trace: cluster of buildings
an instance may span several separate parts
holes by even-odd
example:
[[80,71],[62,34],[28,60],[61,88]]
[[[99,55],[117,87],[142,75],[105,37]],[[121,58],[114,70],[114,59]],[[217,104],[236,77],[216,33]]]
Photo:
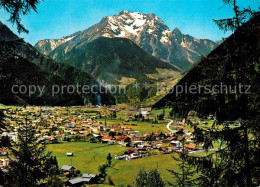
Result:
[[[98,176],[94,174],[83,174],[79,177],[75,177],[77,178],[71,177],[70,178],[70,179],[65,182],[65,186],[84,186],[88,184],[93,184],[97,182],[98,178]],[[69,176],[73,176],[75,173],[75,168],[73,166],[69,165],[63,165],[61,168],[61,173],[64,175]]]
[[[1,136],[6,136],[11,141],[17,141],[18,128],[28,123],[36,130],[38,139],[46,141],[46,143],[52,143],[72,141],[87,141],[92,143],[101,142],[107,144],[118,144],[122,146],[131,147],[132,150],[120,156],[116,155],[115,159],[120,159],[129,160],[149,156],[149,151],[157,149],[161,152],[166,153],[180,150],[183,146],[188,150],[197,150],[196,146],[192,144],[193,140],[192,133],[181,128],[177,128],[174,132],[165,133],[159,132],[154,132],[142,134],[125,125],[120,124],[122,123],[115,123],[109,126],[105,121],[106,115],[98,110],[83,110],[81,107],[71,110],[65,107],[29,107],[25,108],[9,108],[4,111],[6,116],[4,123],[9,129],[3,132]],[[6,148],[0,146],[0,156],[7,154]],[[150,111],[145,110],[141,110],[141,114],[143,113],[145,116],[150,115]],[[4,166],[4,161],[0,161],[0,165]],[[185,140],[185,145],[183,145],[183,140]]]

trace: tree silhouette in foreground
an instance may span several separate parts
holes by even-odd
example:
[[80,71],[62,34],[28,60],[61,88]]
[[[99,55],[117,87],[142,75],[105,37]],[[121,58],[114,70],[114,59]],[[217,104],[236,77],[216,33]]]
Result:
[[2,8],[7,12],[11,15],[10,16],[9,21],[12,23],[17,25],[18,34],[19,33],[23,32],[27,33],[29,32],[21,23],[21,16],[23,16],[29,14],[31,11],[32,10],[36,12],[37,12],[37,5],[42,1],[40,0],[4,0],[0,2],[0,8]]
[[[202,128],[188,119],[187,123],[193,127],[196,143],[203,142],[204,149],[212,148],[215,141],[221,142],[220,147],[215,153],[205,156],[187,155],[185,161],[190,165],[194,166],[197,171],[199,176],[196,180],[196,184],[200,186],[256,186],[260,184],[259,175],[260,177],[260,129],[259,125],[260,121],[260,91],[259,87],[260,73],[260,65],[259,61],[260,57],[260,51],[258,33],[258,28],[260,24],[260,16],[259,12],[253,12],[250,8],[244,9],[239,8],[236,0],[224,1],[233,6],[235,16],[229,19],[215,20],[221,30],[225,31],[230,30],[235,32],[228,38],[221,45],[205,58],[184,77],[177,85],[188,86],[194,85],[198,88],[201,86],[209,85],[213,86],[222,83],[231,87],[230,91],[224,87],[224,93],[217,90],[212,90],[208,93],[204,90],[197,94],[190,93],[174,96],[175,93],[168,97],[175,113],[182,117],[187,118],[189,111],[196,111],[198,116],[205,119],[209,114],[214,114],[216,118],[211,128],[206,130]],[[249,94],[245,93],[246,88],[242,88],[242,91],[234,91],[237,85],[251,85]]]
[[[168,169],[168,170],[176,179],[177,186],[184,187],[188,186],[192,186],[195,185],[194,180],[193,180],[195,172],[193,167],[188,163],[186,159],[188,155],[188,153],[184,148],[184,139],[182,143],[183,146],[182,151],[177,155],[179,156],[172,155],[174,156],[172,156],[175,161],[179,162],[179,171],[175,170],[172,170]],[[168,183],[172,186],[176,186],[174,184]]]
[[213,19],[214,23],[215,22],[221,31],[222,29],[224,32],[229,31],[235,31],[244,23],[249,19],[250,19],[255,12],[250,7],[241,9],[240,8],[237,4],[237,0],[223,0],[224,4],[229,5],[232,7],[234,13],[234,17],[230,18],[226,18],[217,20]]
[[107,155],[107,163],[108,167],[111,167],[112,159],[112,157],[110,153]]
[[107,169],[108,165],[106,164],[102,164],[104,165],[100,165],[98,169],[99,173],[98,177],[99,179],[99,183],[101,184],[105,183],[105,182],[107,175]]
[[45,184],[48,184],[48,186],[56,186],[52,184],[54,183],[58,186],[61,186],[62,182],[60,180],[58,176],[59,172],[59,169],[57,164],[57,160],[51,156],[51,152],[46,152],[46,146],[44,142],[37,139],[35,130],[33,128],[30,124],[29,125],[26,118],[25,121],[25,125],[20,126],[18,132],[18,141],[12,144],[9,148],[10,152],[10,156],[15,159],[11,161],[7,171],[4,186],[37,186]]
[[2,110],[0,110],[0,133],[2,133],[5,128],[5,127],[3,123],[5,115],[4,114]]
[[155,169],[150,170],[148,173],[143,169],[141,169],[138,174],[136,178],[135,185],[135,186],[140,187],[161,187],[165,186],[163,181],[161,177],[159,172]]

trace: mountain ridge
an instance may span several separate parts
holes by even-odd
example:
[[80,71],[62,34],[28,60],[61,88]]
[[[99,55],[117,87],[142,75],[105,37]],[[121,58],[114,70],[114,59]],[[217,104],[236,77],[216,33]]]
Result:
[[[6,104],[21,104],[44,105],[83,105],[88,103],[97,104],[115,104],[114,98],[108,93],[101,93],[100,90],[104,91],[104,87],[100,86],[100,84],[89,75],[70,65],[62,63],[57,63],[50,58],[42,54],[31,45],[25,42],[17,36],[5,25],[0,22],[0,40],[1,44],[0,49],[0,57],[1,61],[0,68],[0,79],[1,85],[0,102]],[[92,86],[96,86],[97,88],[96,93],[82,94],[76,92],[72,93],[59,93],[54,97],[50,94],[52,85],[76,85],[76,84]],[[46,84],[47,90],[42,97],[35,96],[31,97],[23,94],[15,94],[11,92],[11,86],[17,84],[17,80],[28,86],[31,85]],[[97,99],[101,95],[101,100]]]
[[100,37],[95,40],[91,42],[83,44],[76,48],[74,48],[69,52],[61,59],[66,63],[71,64],[90,74],[96,79],[111,84],[118,84],[118,81],[125,77],[138,79],[142,77],[147,77],[147,74],[154,74],[158,73],[156,69],[161,68],[179,72],[179,69],[166,62],[159,60],[143,50],[133,42],[131,40],[124,38],[114,38]]
[[[63,56],[74,47],[90,42],[102,36],[104,37],[113,38],[117,37],[130,39],[144,50],[156,57],[177,66],[183,70],[188,69],[192,64],[197,62],[201,55],[206,55],[218,45],[214,42],[206,39],[197,39],[189,35],[185,35],[180,32],[176,32],[177,30],[170,31],[168,26],[158,17],[154,13],[144,14],[125,10],[116,15],[103,17],[99,23],[97,23],[85,30],[77,32],[68,36],[74,36],[71,40],[59,43],[59,40],[41,40],[35,44],[36,49],[45,54],[58,61],[60,61],[61,56]],[[49,49],[50,43],[55,43],[56,47],[50,52]]]
[[[166,96],[153,105],[153,108],[172,107],[176,113],[183,116],[187,115],[189,111],[196,111],[201,116],[207,116],[211,114],[215,114],[218,120],[228,120],[233,121],[239,118],[246,119],[250,115],[257,118],[254,107],[250,108],[250,105],[254,106],[259,100],[259,86],[260,73],[259,69],[260,63],[260,51],[259,34],[260,14],[256,13],[252,18],[240,27],[229,37],[222,42],[219,47],[212,51],[208,56],[204,58],[179,81]],[[179,87],[186,88],[197,88],[192,91],[179,93],[177,91]]]

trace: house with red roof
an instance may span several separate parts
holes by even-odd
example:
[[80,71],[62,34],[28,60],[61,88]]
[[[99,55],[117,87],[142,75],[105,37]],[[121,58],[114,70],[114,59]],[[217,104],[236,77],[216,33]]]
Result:
[[129,154],[138,152],[138,149],[127,149],[129,150],[125,151],[125,154],[128,154],[129,156]]
[[181,141],[185,139],[185,137],[181,136],[176,139],[179,141]]
[[6,156],[7,154],[7,150],[6,149],[2,149],[1,151],[0,149],[0,155],[2,156]]
[[115,139],[119,142],[117,143],[122,143],[131,142],[131,138],[127,136],[115,136]]
[[119,123],[115,123],[114,125],[113,123],[112,129],[113,127],[114,131],[120,131],[121,129],[121,125]]
[[132,129],[130,127],[122,126],[121,128],[125,131],[131,131]]
[[184,145],[185,148],[189,150],[196,150],[197,149],[196,145],[193,145],[188,144]]
[[107,137],[109,136],[109,131],[102,131],[101,134],[102,136]]
[[166,140],[166,142],[168,142],[178,139],[175,137],[167,137]]
[[102,137],[101,141],[102,139],[102,143],[108,143],[108,142],[113,140],[114,138],[112,136],[108,136],[106,137]]

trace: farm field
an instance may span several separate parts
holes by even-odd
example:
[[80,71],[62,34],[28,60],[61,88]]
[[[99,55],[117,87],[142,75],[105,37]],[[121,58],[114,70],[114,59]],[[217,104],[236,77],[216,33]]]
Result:
[[[47,146],[47,150],[52,152],[54,156],[56,156],[60,167],[63,165],[72,165],[83,173],[89,173],[98,174],[98,167],[106,162],[106,157],[109,152],[113,158],[112,163],[112,167],[108,169],[107,173],[112,179],[116,186],[131,184],[133,183],[139,170],[143,168],[147,170],[157,168],[161,175],[164,181],[174,182],[173,176],[166,169],[178,169],[177,163],[170,154],[156,155],[151,156],[139,159],[129,161],[121,160],[115,160],[114,158],[115,154],[121,154],[129,148],[125,147],[120,147],[116,145],[109,145],[97,143],[77,142],[68,142],[70,143],[51,144]],[[75,156],[71,157],[67,157],[66,154],[68,152],[73,152]]]
[[[149,122],[144,122],[136,121],[126,122],[123,120],[118,119],[114,119],[112,120],[111,119],[107,120],[107,122],[108,125],[113,125],[115,123],[119,123],[125,126],[129,127],[134,131],[139,131],[140,134],[142,134],[154,132],[161,132],[165,133],[169,132],[166,127],[166,126],[169,121],[165,120],[166,121],[158,121],[160,122],[156,124]],[[103,119],[99,119],[96,121],[102,121],[100,122],[105,123],[105,120]]]
[[[115,154],[121,154],[128,149],[125,147],[120,147],[116,145],[111,145],[98,143],[78,142],[67,142],[69,143],[49,144],[47,147],[47,151],[51,151],[53,154],[53,156],[56,156],[60,167],[63,165],[70,165],[72,164],[75,168],[80,170],[83,173],[97,173],[98,171],[98,166],[104,164],[106,161],[106,157],[110,152],[113,158]],[[66,154],[67,152],[71,152],[75,155],[72,157],[67,157]]]

